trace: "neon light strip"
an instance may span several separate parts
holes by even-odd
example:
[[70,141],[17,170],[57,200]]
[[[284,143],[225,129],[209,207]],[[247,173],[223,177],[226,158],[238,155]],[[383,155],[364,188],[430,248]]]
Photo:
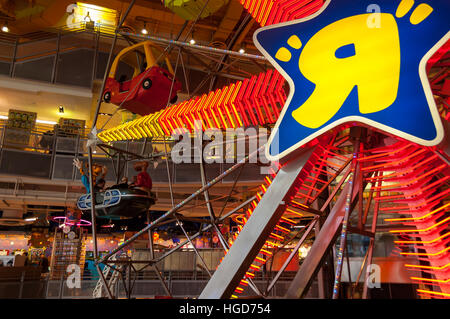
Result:
[[438,241],[441,240],[446,237],[450,235],[450,232],[447,232],[447,233],[443,235],[432,240],[426,241],[394,241],[394,243],[401,244],[430,244]]
[[419,289],[417,291],[422,293],[426,293],[426,294],[442,296],[446,297],[450,297],[450,293],[445,293],[432,291]]
[[414,229],[396,230],[392,230],[389,232],[394,233],[411,232],[425,232],[437,227],[438,226],[447,222],[448,221],[450,221],[450,217],[447,218],[429,227],[423,229],[419,229],[413,230]]
[[442,254],[447,251],[450,250],[450,246],[438,252],[434,253],[401,253],[401,255],[407,255],[424,256],[436,256]]
[[424,281],[432,282],[445,283],[450,283],[450,278],[445,280],[433,279],[427,278],[415,277],[411,277],[409,278],[413,280]]
[[439,212],[444,209],[448,207],[450,207],[450,203],[447,203],[447,204],[427,214],[420,217],[402,218],[385,219],[385,221],[393,222],[394,221],[413,221],[425,219],[430,216]]

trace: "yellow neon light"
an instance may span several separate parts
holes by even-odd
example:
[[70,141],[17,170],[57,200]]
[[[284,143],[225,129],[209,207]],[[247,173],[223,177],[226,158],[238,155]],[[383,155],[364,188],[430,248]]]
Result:
[[420,292],[434,295],[444,296],[446,297],[450,297],[450,294],[448,293],[437,292],[426,290],[419,289],[416,291]]
[[419,229],[413,230],[415,229],[396,230],[392,230],[389,232],[394,233],[411,232],[425,232],[437,227],[438,226],[450,220],[450,217],[447,218],[431,226],[424,229]]
[[448,267],[450,267],[450,263],[447,264],[442,266],[425,266],[419,265],[405,264],[405,267],[415,268],[428,269],[438,270],[442,270]]
[[407,255],[424,256],[436,256],[441,254],[449,250],[450,250],[450,247],[448,247],[436,253],[400,253],[403,255]]
[[409,277],[413,280],[425,281],[432,282],[444,283],[448,283],[450,282],[450,278],[445,280],[433,279],[428,278],[414,277]]
[[394,243],[399,244],[417,244],[415,243],[428,244],[433,243],[443,239],[444,238],[450,235],[450,232],[447,232],[447,233],[443,235],[432,240],[426,241],[394,241]]

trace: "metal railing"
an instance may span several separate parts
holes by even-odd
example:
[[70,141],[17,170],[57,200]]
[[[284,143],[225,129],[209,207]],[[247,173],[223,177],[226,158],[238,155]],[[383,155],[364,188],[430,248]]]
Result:
[[[38,124],[30,131],[7,127],[5,120],[0,120],[0,174],[11,175],[18,177],[32,177],[65,181],[79,181],[81,177],[79,172],[72,164],[74,158],[78,158],[82,161],[87,161],[88,152],[87,145],[88,140],[84,132],[80,135],[55,135],[52,125]],[[119,149],[149,158],[161,156],[164,145],[164,140],[150,140],[143,139],[138,141],[121,141],[110,143],[114,148]],[[169,156],[169,165],[172,172],[172,183],[202,183],[199,174],[192,174],[193,170],[199,171],[199,163],[187,164],[175,164],[170,159],[172,143],[168,142],[167,149]],[[93,153],[94,162],[104,165],[109,169],[105,179],[110,182],[115,180],[116,161],[101,148],[97,146]],[[259,182],[264,177],[260,173],[260,166],[256,164],[247,164],[246,170],[242,172],[240,181]],[[156,166],[150,165],[149,171],[154,183],[167,183],[168,179],[166,166],[161,164]],[[234,164],[227,164],[213,163],[205,167],[208,179],[214,178]],[[135,175],[133,168],[133,162],[126,162],[125,167],[125,176]],[[222,182],[227,183],[234,182],[235,175],[231,175]]]
[[[65,26],[57,29],[49,29],[36,38],[32,40],[18,36],[13,40],[8,41],[4,40],[0,41],[0,74],[15,78],[22,78],[60,84],[65,84],[91,88],[94,80],[103,78],[108,49],[106,45],[102,45],[103,42],[110,42],[115,29],[107,25],[96,24],[88,26],[83,22],[69,27]],[[124,40],[122,47],[128,46]]]
[[[80,282],[80,286],[71,288],[68,287],[66,280],[52,280],[44,279],[37,281],[4,281],[0,282],[0,298],[5,299],[93,299],[92,294],[97,281],[83,278]],[[165,278],[173,297],[178,298],[196,298],[201,292],[208,282],[208,278],[186,279],[181,279],[167,275]],[[135,281],[131,298],[152,298],[166,295],[160,283],[157,279],[149,279],[139,278]],[[285,294],[291,278],[281,278],[275,285],[270,294],[270,297],[281,297]],[[118,280],[112,289],[114,289],[116,298],[126,298],[126,292],[121,281],[122,280]],[[267,280],[255,279],[255,284],[262,289],[267,284]],[[249,290],[248,295],[254,296]]]

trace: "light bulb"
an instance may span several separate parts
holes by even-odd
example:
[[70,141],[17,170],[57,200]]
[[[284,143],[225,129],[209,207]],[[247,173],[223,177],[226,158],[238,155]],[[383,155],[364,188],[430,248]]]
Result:
[[245,49],[243,48],[242,47],[239,51],[240,54],[244,54],[245,53]]
[[148,32],[144,27],[141,31],[141,33],[146,35],[147,33],[148,35]]
[[3,26],[1,30],[4,32],[9,32],[9,29],[7,25],[6,24],[4,25]]
[[84,19],[85,22],[91,22],[92,20],[89,14],[89,12],[87,12],[87,14]]
[[194,45],[196,42],[193,38],[189,41],[191,45]]

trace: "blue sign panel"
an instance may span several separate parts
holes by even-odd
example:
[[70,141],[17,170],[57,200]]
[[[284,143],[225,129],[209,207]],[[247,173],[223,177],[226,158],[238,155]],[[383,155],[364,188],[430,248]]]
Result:
[[257,46],[289,83],[291,92],[269,140],[267,155],[272,161],[281,158],[335,127],[348,122],[358,122],[425,146],[440,144],[444,135],[442,124],[426,74],[426,62],[450,37],[450,0],[429,0],[425,1],[403,0],[378,0],[375,5],[373,0],[328,0],[316,14],[306,18],[261,28],[253,36]]

